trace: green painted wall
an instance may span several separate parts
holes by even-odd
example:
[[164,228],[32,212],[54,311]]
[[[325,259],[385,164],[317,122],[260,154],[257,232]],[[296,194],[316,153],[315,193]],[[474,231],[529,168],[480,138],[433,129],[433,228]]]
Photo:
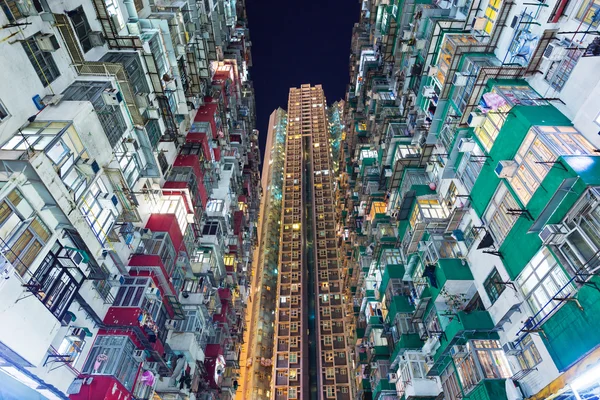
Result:
[[507,399],[506,388],[506,384],[505,380],[486,380],[481,383],[472,391],[465,397],[465,400],[498,400]]
[[[583,308],[581,311],[574,302],[567,302],[551,317],[542,325],[545,335],[540,335],[559,370],[564,371],[583,356],[600,345],[600,292],[593,287],[585,286],[580,289],[576,297]],[[594,277],[592,281],[600,286],[600,278]]]

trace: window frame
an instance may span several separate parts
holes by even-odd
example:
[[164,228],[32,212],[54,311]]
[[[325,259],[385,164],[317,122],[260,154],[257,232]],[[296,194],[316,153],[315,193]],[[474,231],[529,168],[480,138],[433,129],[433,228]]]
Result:
[[498,284],[498,282],[502,282],[502,279],[498,270],[497,267],[494,266],[492,270],[488,275],[484,281],[483,284],[484,289],[492,305],[497,301],[502,294],[506,288],[506,285]]
[[37,31],[37,33],[27,38],[21,42],[26,55],[41,82],[44,87],[48,87],[54,81],[61,76],[60,71],[56,64],[51,52],[45,52],[41,50],[37,44],[35,36],[41,33]]

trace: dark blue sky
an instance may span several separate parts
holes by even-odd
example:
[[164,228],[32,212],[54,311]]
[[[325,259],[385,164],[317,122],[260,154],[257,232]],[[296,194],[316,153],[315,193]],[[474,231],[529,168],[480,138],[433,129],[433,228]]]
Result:
[[249,27],[252,44],[253,67],[250,71],[250,77],[253,81],[256,95],[257,127],[260,131],[261,150],[264,154],[264,145],[267,133],[269,114],[278,107],[286,108],[289,87],[299,87],[302,83],[322,84],[324,89],[328,104],[344,98],[349,79],[348,65],[353,24],[359,20],[360,6],[359,0],[246,0]]

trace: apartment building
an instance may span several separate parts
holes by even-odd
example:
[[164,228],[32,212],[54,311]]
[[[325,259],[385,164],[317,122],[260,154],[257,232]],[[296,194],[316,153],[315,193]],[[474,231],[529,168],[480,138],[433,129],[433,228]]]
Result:
[[512,2],[479,0],[425,2],[386,0],[363,0],[360,22],[353,28],[349,88],[345,104],[345,138],[340,149],[340,198],[337,205],[346,294],[351,301],[347,321],[352,330],[355,399],[595,399],[600,395],[600,367],[597,319],[594,315],[597,302],[598,230],[596,224],[598,189],[598,77],[589,73],[600,66],[596,51],[597,5],[589,1]]
[[261,187],[262,191],[260,211],[260,222],[258,226],[258,239],[257,254],[252,272],[252,289],[249,297],[247,319],[247,329],[242,357],[246,361],[242,365],[241,387],[238,398],[244,399],[271,400],[271,384],[275,338],[275,314],[277,303],[277,289],[279,262],[281,215],[285,153],[285,142],[287,127],[287,112],[279,107],[270,116],[261,179]]
[[335,220],[334,191],[335,182],[331,154],[331,132],[341,131],[330,123],[325,97],[321,85],[312,86],[307,84],[290,90],[288,102],[280,223],[279,269],[277,273],[277,302],[273,359],[273,399],[297,399],[320,398],[351,399],[350,361],[346,339],[344,315],[345,299],[342,294],[342,280],[338,257]]
[[59,399],[233,399],[238,386],[239,364],[251,270],[257,238],[255,230],[261,194],[258,188],[260,157],[252,83],[247,78],[251,60],[244,1],[168,2],[127,1],[51,2],[5,0],[0,13],[3,80],[0,86],[0,289],[2,327],[0,331],[0,393],[22,398]]

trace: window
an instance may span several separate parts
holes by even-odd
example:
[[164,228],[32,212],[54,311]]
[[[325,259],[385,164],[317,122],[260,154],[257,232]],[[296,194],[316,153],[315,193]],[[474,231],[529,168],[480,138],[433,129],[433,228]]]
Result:
[[453,363],[450,363],[445,370],[441,373],[441,381],[445,400],[455,400],[459,399],[463,397],[459,385],[457,377],[455,373],[455,368]]
[[25,52],[27,55],[43,86],[46,87],[60,76],[60,72],[51,54],[53,53],[41,51],[37,44],[35,37],[33,36],[21,42]]
[[84,11],[82,5],[74,10],[67,12],[70,18],[84,53],[88,52],[92,47],[89,35],[91,33],[91,29],[88,22]]
[[335,375],[334,368],[326,368],[326,379],[334,379],[335,377]]
[[[110,298],[110,303],[112,303],[112,299],[110,297],[112,287],[108,279],[102,279],[98,280],[93,280],[97,292],[103,300],[109,300]],[[110,272],[103,263],[100,268],[104,276],[110,276]]]
[[327,335],[328,336],[324,336],[323,341],[325,345],[330,345],[332,344],[332,340],[331,336]]
[[490,1],[486,10],[484,16],[487,20],[485,25],[484,30],[487,34],[491,34],[493,27],[498,15],[502,2],[502,0],[490,0]]
[[220,231],[220,225],[219,221],[209,220],[205,222],[202,232],[202,235],[217,235]]
[[289,353],[289,362],[290,364],[299,362],[298,361],[297,354],[298,353],[293,352]]
[[560,61],[553,62],[550,67],[544,78],[552,88],[558,91],[561,91],[569,78],[577,63],[583,54],[585,49],[579,48],[576,43],[565,40],[564,39],[560,44],[569,49],[566,53],[565,57]]
[[539,320],[549,314],[560,301],[552,299],[556,297],[567,297],[574,288],[573,284],[569,282],[569,278],[562,268],[548,249],[545,247],[530,260],[516,280],[516,282],[523,294],[537,320]]
[[3,249],[4,255],[13,266],[20,276],[24,276],[27,271],[43,247],[50,238],[51,232],[36,214],[29,203],[17,189],[11,191],[4,200],[0,201],[0,243]]
[[600,8],[600,0],[583,0],[574,18],[588,25],[593,25],[591,26],[597,27],[599,23],[598,18],[593,18]]
[[102,179],[99,179],[91,185],[87,194],[83,197],[83,201],[80,210],[85,217],[88,224],[91,228],[100,244],[106,243],[107,238],[111,231],[116,220],[119,216],[117,211],[116,206],[110,206],[106,200],[106,196],[110,198],[107,200],[113,202],[113,198],[118,202],[117,198],[107,188]]
[[290,387],[288,390],[288,398],[291,399],[296,399],[297,397],[297,389],[293,387]]
[[165,153],[161,151],[159,152],[158,153],[158,157],[159,165],[164,176],[165,175],[166,177],[167,172],[169,169],[169,164],[164,154]]
[[82,351],[85,346],[85,341],[76,335],[69,335],[64,338],[57,350],[58,354],[70,356],[69,357],[67,362],[72,365],[75,365]]
[[10,115],[7,110],[3,103],[0,100],[0,123],[1,123],[10,117]]
[[509,214],[510,210],[520,210],[521,208],[514,199],[512,195],[508,190],[505,184],[501,182],[496,192],[492,198],[484,215],[484,220],[487,224],[496,242],[496,246],[500,246],[508,234],[519,217],[519,213]]
[[73,263],[72,259],[75,252],[62,247],[59,243],[55,243],[51,251],[50,250],[31,279],[28,284],[36,288],[36,295],[40,300],[52,313],[57,319],[62,320],[64,314],[68,309],[75,295],[78,291],[85,278],[79,268],[72,268]]
[[106,375],[111,375],[115,377],[130,391],[132,390],[135,378],[138,371],[139,363],[134,359],[133,354],[136,348],[130,338],[126,336],[98,336],[89,354],[85,364],[82,370],[83,374]]
[[327,386],[325,387],[326,393],[326,397],[329,398],[335,398],[335,387],[331,386]]
[[505,285],[500,283],[502,280],[496,268],[495,267],[490,274],[486,279],[483,284],[486,292],[492,304],[496,301],[505,289],[506,287]]
[[521,351],[517,356],[520,365],[522,370],[532,369],[542,361],[542,359],[529,333],[520,343]]

